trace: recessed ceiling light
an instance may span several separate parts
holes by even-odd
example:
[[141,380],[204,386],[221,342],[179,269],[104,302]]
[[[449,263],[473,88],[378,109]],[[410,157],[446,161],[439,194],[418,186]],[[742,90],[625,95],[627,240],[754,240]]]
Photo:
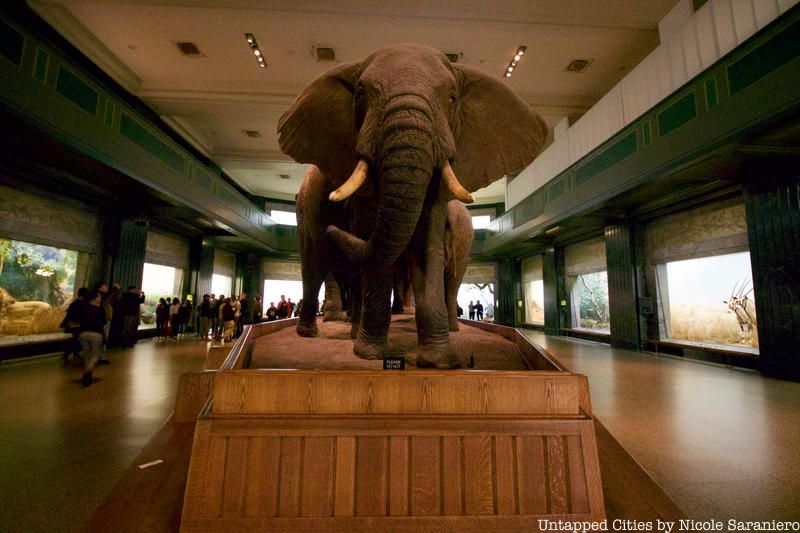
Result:
[[334,49],[330,47],[314,47],[314,53],[317,61],[335,61],[336,58]]
[[258,45],[257,41],[252,33],[245,33],[246,40],[248,44],[253,52],[257,60],[259,67],[264,68],[268,67],[264,58],[263,54]]
[[192,42],[175,42],[175,44],[182,54],[186,56],[193,57],[203,57],[204,55],[200,51],[196,44]]
[[249,137],[254,138],[260,138],[261,136],[260,132],[256,130],[243,130],[244,134]]
[[288,180],[291,179],[291,176],[287,174],[279,174],[279,177],[284,180]]
[[594,60],[588,59],[575,59],[570,62],[566,68],[566,71],[571,72],[580,73],[584,71]]
[[526,46],[519,46],[516,51],[507,68],[503,75],[509,78],[516,68],[518,63],[524,55],[527,48]]

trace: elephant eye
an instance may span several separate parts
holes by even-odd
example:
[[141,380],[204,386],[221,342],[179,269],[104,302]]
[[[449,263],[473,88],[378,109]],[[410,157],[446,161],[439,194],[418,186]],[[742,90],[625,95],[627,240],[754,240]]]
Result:
[[456,96],[452,95],[451,95],[449,99],[451,104],[455,104],[456,102]]

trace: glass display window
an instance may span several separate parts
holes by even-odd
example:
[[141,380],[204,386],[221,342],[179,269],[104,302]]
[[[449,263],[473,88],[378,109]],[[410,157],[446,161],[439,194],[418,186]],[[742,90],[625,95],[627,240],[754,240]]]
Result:
[[177,297],[183,301],[182,295],[183,281],[183,270],[178,268],[145,262],[141,287],[145,294],[145,300],[140,309],[141,320],[140,329],[155,327],[155,311],[161,297],[171,303],[173,298]]
[[72,250],[15,240],[0,238],[0,337],[13,342],[17,339],[33,335],[52,334],[63,334],[60,324],[64,317],[68,303],[72,300],[75,289],[79,252]]
[[580,274],[575,276],[569,276],[568,280],[572,306],[572,328],[577,329],[583,329],[601,333],[610,333],[610,322],[607,271]]
[[758,342],[757,319],[749,251],[663,263],[656,265],[659,314],[666,340],[704,345],[740,348],[757,354]]

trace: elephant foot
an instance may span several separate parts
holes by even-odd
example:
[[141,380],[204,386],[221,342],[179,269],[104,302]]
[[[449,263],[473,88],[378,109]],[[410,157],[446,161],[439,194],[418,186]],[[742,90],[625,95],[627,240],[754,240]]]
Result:
[[317,337],[318,333],[318,329],[315,322],[307,323],[299,322],[296,327],[296,331],[299,336],[304,337]]
[[458,357],[452,350],[449,345],[442,346],[420,345],[418,348],[418,353],[416,359],[416,366],[419,368],[434,368],[443,370],[460,368],[461,364]]
[[346,319],[344,313],[340,311],[341,312],[332,312],[330,313],[326,312],[323,316],[323,322],[336,321],[345,321]]
[[376,342],[371,342],[365,339],[361,336],[359,336],[354,340],[353,350],[355,355],[361,359],[372,360],[382,359],[387,355],[391,355],[391,348],[386,339]]
[[449,323],[449,330],[450,332],[454,332],[459,331],[459,323],[458,321],[454,321]]

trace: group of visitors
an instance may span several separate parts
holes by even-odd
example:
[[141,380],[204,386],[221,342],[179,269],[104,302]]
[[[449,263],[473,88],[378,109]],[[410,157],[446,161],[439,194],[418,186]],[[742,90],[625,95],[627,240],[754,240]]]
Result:
[[483,320],[483,314],[484,310],[483,306],[480,301],[476,301],[473,305],[473,301],[470,301],[468,307],[468,314],[470,320]]
[[72,360],[82,359],[83,363],[82,386],[87,387],[93,383],[93,370],[97,364],[110,364],[105,354],[107,348],[130,347],[137,343],[140,306],[144,301],[144,293],[134,286],[130,286],[123,292],[119,284],[113,284],[110,289],[105,282],[99,282],[90,290],[85,287],[78,289],[76,298],[69,306],[61,327],[72,336],[62,357],[64,365],[68,366]]
[[187,332],[187,327],[191,322],[193,307],[191,299],[187,298],[182,302],[178,297],[173,297],[171,301],[161,297],[155,311],[156,333],[156,338],[177,340],[179,336],[183,336]]
[[263,312],[261,296],[256,296],[252,302],[247,298],[247,294],[243,292],[237,297],[226,297],[222,294],[218,297],[214,294],[204,294],[199,310],[199,327],[198,332],[201,339],[206,340],[212,339],[227,342],[239,337],[242,333],[245,325],[261,321]]
[[[93,370],[97,364],[110,364],[105,355],[107,349],[119,347],[124,348],[132,347],[137,342],[140,317],[140,306],[146,300],[143,292],[133,285],[123,291],[118,283],[110,287],[101,281],[90,290],[84,287],[78,290],[76,298],[69,306],[61,327],[72,336],[63,355],[63,361],[66,367],[73,361],[81,360],[83,364],[82,384],[87,387],[93,383]],[[177,297],[160,299],[155,311],[156,339],[175,340],[188,333],[196,323],[198,336],[203,340],[216,340],[228,342],[239,337],[247,324],[283,319],[298,316],[303,299],[296,303],[282,294],[277,305],[272,301],[265,313],[261,296],[257,295],[251,301],[244,292],[237,297],[218,296],[204,293],[202,301],[195,312],[191,298],[186,298],[183,302]]]
[[281,295],[277,307],[274,302],[270,302],[270,306],[266,309],[266,320],[269,321],[294,317],[298,317],[303,304],[303,299],[301,299],[296,303],[291,301],[291,297],[287,299],[285,295]]

